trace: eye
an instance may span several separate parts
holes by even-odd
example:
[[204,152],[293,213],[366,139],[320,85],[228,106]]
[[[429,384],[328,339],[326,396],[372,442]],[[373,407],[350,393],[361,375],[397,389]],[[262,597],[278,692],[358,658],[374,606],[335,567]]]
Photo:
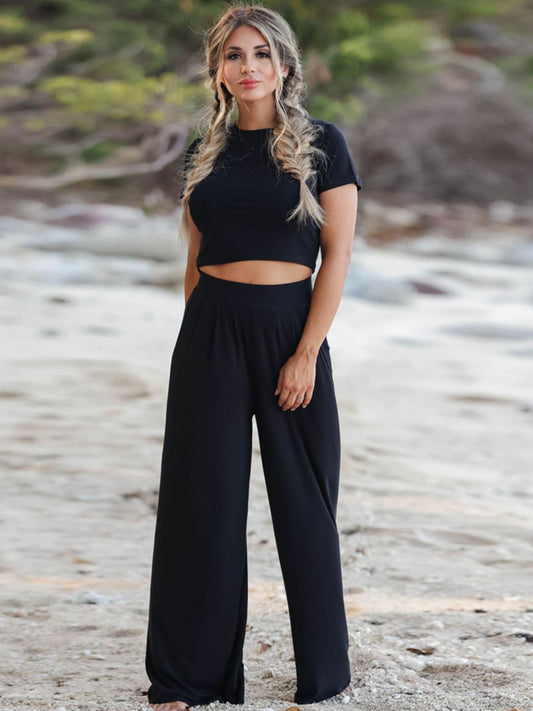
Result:
[[[270,58],[270,54],[268,52],[264,51],[259,51],[256,56],[262,56],[266,58]],[[240,54],[235,52],[235,53],[228,54],[226,58],[230,60],[239,55]]]

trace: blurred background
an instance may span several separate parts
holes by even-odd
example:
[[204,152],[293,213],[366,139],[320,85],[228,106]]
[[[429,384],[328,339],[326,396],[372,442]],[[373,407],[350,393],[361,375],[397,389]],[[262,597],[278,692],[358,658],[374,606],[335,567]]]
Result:
[[[21,272],[20,250],[24,248],[23,270],[31,270],[33,280],[130,282],[174,286],[183,279],[183,256],[176,235],[178,200],[184,147],[197,135],[199,113],[213,100],[203,85],[203,34],[224,6],[219,2],[173,1],[28,0],[2,3],[0,14],[0,136],[2,143],[0,226],[3,236],[0,275],[10,280]],[[270,3],[288,19],[300,39],[308,91],[307,108],[312,114],[337,123],[345,133],[364,181],[357,235],[367,244],[381,245],[397,238],[460,237],[489,229],[492,240],[511,239],[503,233],[528,231],[532,215],[533,105],[532,1],[524,0],[420,0],[326,3],[294,0]],[[417,240],[419,250],[434,243]],[[78,252],[66,259],[65,250]]]
[[[527,0],[420,0],[322,3],[307,1],[269,3],[286,17],[300,39],[309,95],[306,108],[313,114],[338,123],[343,127],[365,178],[365,194],[384,201],[435,200],[446,202],[461,201],[485,207],[498,200],[531,205],[533,58],[531,44],[533,4]],[[27,0],[23,3],[3,1],[0,15],[1,135],[3,144],[2,211],[10,215],[20,202],[59,206],[103,202],[139,208],[147,215],[166,215],[176,208],[175,170],[183,146],[193,137],[195,110],[213,100],[202,84],[202,34],[222,9],[222,3],[190,0],[166,1]]]
[[[284,15],[300,39],[311,114],[336,123],[346,136],[362,180],[352,262],[339,309],[329,334],[344,448],[338,518],[357,705],[360,709],[531,711],[531,546],[533,542],[531,464],[533,321],[533,0],[286,0],[267,4]],[[177,233],[183,152],[199,130],[198,115],[213,100],[203,86],[203,34],[227,4],[200,0],[4,0],[0,7],[0,260],[1,534],[5,549],[0,560],[2,709],[129,709],[145,702],[144,646],[153,533],[170,359],[181,320],[186,255]],[[250,595],[246,646],[247,711],[283,710],[292,700],[296,680],[288,617],[255,431],[248,530]]]

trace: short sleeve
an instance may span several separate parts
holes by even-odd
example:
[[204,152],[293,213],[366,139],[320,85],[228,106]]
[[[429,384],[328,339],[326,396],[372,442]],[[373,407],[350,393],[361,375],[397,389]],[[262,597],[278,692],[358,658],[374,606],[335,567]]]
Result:
[[344,135],[334,123],[324,122],[324,135],[320,145],[327,155],[327,162],[320,162],[321,167],[317,172],[317,194],[344,184],[355,183],[359,191],[362,187],[362,183]]
[[182,173],[181,171],[182,179],[182,187],[181,187],[179,199],[182,200],[185,184],[185,179],[192,160],[192,158],[196,150],[202,139],[200,136],[192,141],[186,150],[184,155]]

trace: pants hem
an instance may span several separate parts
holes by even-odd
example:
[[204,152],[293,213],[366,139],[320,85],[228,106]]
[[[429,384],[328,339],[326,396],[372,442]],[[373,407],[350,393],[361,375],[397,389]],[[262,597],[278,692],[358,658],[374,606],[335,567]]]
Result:
[[304,704],[316,703],[323,700],[327,699],[336,695],[343,691],[351,682],[351,676],[349,676],[347,681],[335,689],[319,695],[307,700],[303,699],[300,695],[296,693],[294,697],[294,703],[305,705]]
[[196,706],[207,705],[218,700],[221,703],[226,703],[240,705],[244,704],[244,698],[240,699],[222,694],[199,698],[199,697],[194,698],[185,693],[183,694],[178,691],[173,693],[151,694],[149,692],[147,696],[149,704],[159,704],[170,703],[178,701],[183,701],[192,707]]

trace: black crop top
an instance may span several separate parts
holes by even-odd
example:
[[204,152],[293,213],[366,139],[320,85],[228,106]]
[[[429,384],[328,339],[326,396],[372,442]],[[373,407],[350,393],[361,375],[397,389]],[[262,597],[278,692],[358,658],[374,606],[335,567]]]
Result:
[[[285,223],[287,213],[296,206],[299,199],[299,182],[287,173],[277,174],[268,152],[267,138],[272,128],[243,130],[231,123],[229,137],[226,146],[217,157],[213,171],[196,185],[190,197],[189,206],[192,219],[201,234],[201,241],[196,263],[197,268],[206,265],[253,259],[289,261],[307,265],[314,271],[320,243],[320,228],[309,219],[299,229],[295,219]],[[315,195],[338,186],[354,182],[359,191],[363,186],[343,133],[332,123],[311,116],[311,121],[323,124],[325,130],[316,143],[327,153],[328,159],[323,169],[317,169]],[[190,159],[201,140],[201,136],[192,141],[185,154],[185,172]]]

